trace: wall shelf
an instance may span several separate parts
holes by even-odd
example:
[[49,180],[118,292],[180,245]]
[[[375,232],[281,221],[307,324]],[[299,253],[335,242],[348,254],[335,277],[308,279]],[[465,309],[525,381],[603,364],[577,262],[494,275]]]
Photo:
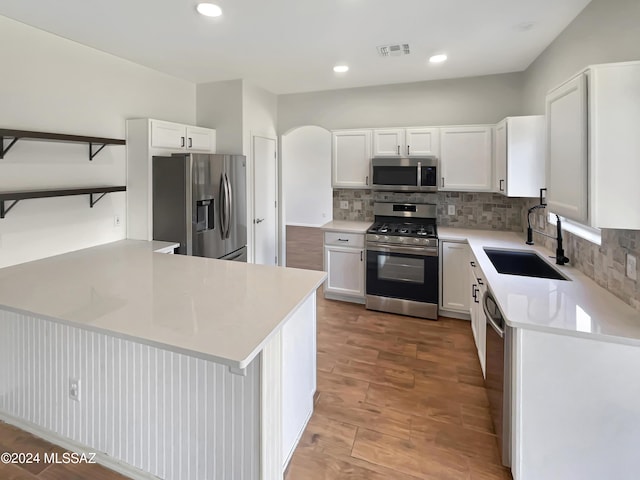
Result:
[[[1,148],[0,155],[0,159],[3,159],[6,154],[15,144],[19,139],[38,140],[71,143],[87,143],[89,146],[89,158],[90,162],[106,145],[126,145],[125,139],[118,139],[75,135],[52,133],[17,130],[4,129],[0,129]],[[4,145],[5,138],[12,139],[6,148]]]
[[[0,192],[0,219],[4,219],[6,215],[20,200],[31,199],[67,196],[84,195],[89,195],[89,206],[91,208],[108,193],[126,191],[126,186],[105,186],[101,187],[66,188],[56,189],[31,190]],[[7,207],[6,202],[12,202]]]

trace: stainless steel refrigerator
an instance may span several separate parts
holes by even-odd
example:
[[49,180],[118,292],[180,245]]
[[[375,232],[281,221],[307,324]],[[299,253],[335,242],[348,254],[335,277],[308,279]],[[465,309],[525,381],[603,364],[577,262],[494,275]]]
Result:
[[205,257],[247,262],[246,244],[247,240],[246,204],[246,158],[241,155],[201,154],[174,154],[170,156],[153,156],[153,239],[181,243],[176,253]]

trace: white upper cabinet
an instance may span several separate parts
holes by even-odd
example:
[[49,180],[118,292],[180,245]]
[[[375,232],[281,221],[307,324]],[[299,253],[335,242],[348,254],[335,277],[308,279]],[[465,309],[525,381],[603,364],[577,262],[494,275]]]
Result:
[[378,129],[373,131],[373,156],[406,156],[405,139],[405,129]]
[[588,163],[587,128],[587,79],[585,75],[579,75],[547,95],[546,102],[547,130],[547,202],[549,211],[586,224],[588,219],[587,178]]
[[484,125],[476,126],[444,127],[440,129],[440,144],[441,152],[440,163],[441,181],[439,186],[440,190],[461,191],[492,191],[492,169],[493,164],[492,145],[493,126]]
[[371,149],[372,139],[371,130],[342,130],[332,132],[332,188],[369,188],[369,172],[371,156]]
[[594,227],[618,229],[640,229],[640,191],[638,184],[640,173],[640,61],[591,66],[549,93],[546,100],[547,114],[547,210]]
[[496,125],[495,132],[494,156],[495,162],[495,178],[494,191],[510,197],[539,197],[540,189],[546,186],[545,171],[544,128],[545,128],[544,115],[533,116],[508,117]]
[[169,122],[155,120],[151,120],[151,136],[150,141],[151,147],[167,149],[178,151],[184,150],[207,153],[215,153],[216,143],[216,134],[215,130],[199,127],[190,126]]
[[440,133],[438,128],[409,128],[405,130],[405,137],[406,149],[408,156],[440,156]]
[[394,129],[377,129],[373,131],[373,156],[397,156],[401,157],[412,156],[439,156],[439,128],[420,128]]

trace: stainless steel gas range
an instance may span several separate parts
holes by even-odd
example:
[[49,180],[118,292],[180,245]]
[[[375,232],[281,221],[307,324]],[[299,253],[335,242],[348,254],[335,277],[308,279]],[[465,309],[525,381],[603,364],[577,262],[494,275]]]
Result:
[[436,205],[425,204],[374,203],[375,223],[367,230],[366,241],[367,260],[366,271],[366,308],[370,309],[436,320],[438,316],[438,243],[436,219]]

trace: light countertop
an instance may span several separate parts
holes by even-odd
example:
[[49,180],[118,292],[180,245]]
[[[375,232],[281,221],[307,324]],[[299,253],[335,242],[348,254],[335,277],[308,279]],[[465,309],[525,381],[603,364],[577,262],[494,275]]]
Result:
[[[555,253],[536,245],[525,245],[525,233],[505,232],[439,227],[438,236],[441,241],[452,240],[467,241],[508,325],[517,328],[525,328],[635,345],[640,345],[640,313],[570,265],[560,266],[551,258]],[[535,251],[570,280],[565,281],[503,274],[499,274],[482,248],[491,247]]]
[[239,369],[245,368],[290,316],[322,283],[327,275],[323,272],[259,265],[153,252],[171,247],[172,243],[123,240],[116,242],[0,269],[0,308],[30,314],[129,339],[161,348],[207,359]]
[[351,233],[365,233],[372,224],[372,222],[352,221],[334,220],[324,224],[321,228],[325,231],[329,231]]

